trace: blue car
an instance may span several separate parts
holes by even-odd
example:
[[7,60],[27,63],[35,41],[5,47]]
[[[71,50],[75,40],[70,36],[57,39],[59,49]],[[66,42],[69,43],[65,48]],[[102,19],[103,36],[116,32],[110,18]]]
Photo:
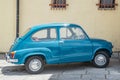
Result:
[[95,39],[89,38],[85,31],[83,30],[81,26],[75,24],[57,23],[53,23],[49,24],[46,24],[38,25],[28,29],[25,33],[25,34],[15,40],[15,41],[8,53],[6,53],[6,58],[7,62],[10,62],[16,64],[24,64],[26,69],[28,73],[36,74],[42,72],[46,64],[58,64],[78,62],[92,62],[95,67],[97,67],[101,68],[106,67],[109,63],[110,58],[112,54],[112,49],[113,47],[111,43],[105,40],[99,39]]

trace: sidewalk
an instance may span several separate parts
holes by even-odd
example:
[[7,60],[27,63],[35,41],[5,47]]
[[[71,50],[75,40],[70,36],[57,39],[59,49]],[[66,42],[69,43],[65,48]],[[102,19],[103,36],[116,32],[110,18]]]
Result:
[[97,68],[93,67],[93,65],[89,63],[79,63],[59,65],[48,65],[46,66],[44,71],[42,73],[33,75],[34,74],[28,74],[26,71],[24,66],[22,65],[16,65],[9,63],[6,62],[5,59],[2,58],[3,57],[3,54],[0,58],[2,59],[0,59],[0,80],[120,80],[120,63],[118,59],[118,57],[115,53],[111,59],[109,66],[106,68]]

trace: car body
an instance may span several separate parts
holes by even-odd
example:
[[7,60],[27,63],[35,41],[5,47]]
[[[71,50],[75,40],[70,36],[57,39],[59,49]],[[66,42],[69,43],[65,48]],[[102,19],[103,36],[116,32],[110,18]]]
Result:
[[[75,24],[61,23],[52,23],[50,24],[43,24],[35,26],[27,30],[27,32],[22,36],[16,39],[14,43],[11,47],[10,51],[6,54],[6,57],[7,61],[16,64],[25,64],[26,67],[28,72],[31,73],[38,73],[42,71],[43,70],[34,71],[33,69],[33,71],[29,69],[30,65],[39,64],[39,61],[41,62],[40,65],[47,64],[58,64],[76,62],[83,62],[90,61],[94,63],[96,67],[105,67],[107,66],[109,62],[109,58],[111,57],[112,53],[112,47],[113,49],[112,43],[105,40],[99,39],[95,39],[89,38],[85,31],[83,30],[81,26]],[[33,63],[29,61],[33,60],[31,59],[35,59],[37,62],[33,61]],[[96,58],[97,54],[101,54],[103,55],[99,55],[98,58]],[[106,63],[102,64],[100,63],[104,62]],[[103,61],[101,60],[104,59]],[[99,64],[97,64],[98,62]]]

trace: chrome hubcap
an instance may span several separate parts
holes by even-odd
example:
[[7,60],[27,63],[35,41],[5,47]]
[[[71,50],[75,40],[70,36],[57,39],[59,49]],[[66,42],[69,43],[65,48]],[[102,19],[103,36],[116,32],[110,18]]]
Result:
[[95,58],[95,63],[100,66],[107,64],[106,63],[106,57],[104,55],[100,54],[98,54]]
[[41,68],[42,64],[40,60],[38,59],[34,59],[30,61],[29,67],[31,71],[37,71]]

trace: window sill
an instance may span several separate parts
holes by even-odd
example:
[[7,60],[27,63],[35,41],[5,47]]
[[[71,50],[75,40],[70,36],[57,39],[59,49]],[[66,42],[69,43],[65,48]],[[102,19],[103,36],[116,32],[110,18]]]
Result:
[[115,10],[115,8],[98,8],[98,10]]
[[52,7],[50,8],[67,8],[65,7],[70,5],[66,4],[50,4],[48,5]]

